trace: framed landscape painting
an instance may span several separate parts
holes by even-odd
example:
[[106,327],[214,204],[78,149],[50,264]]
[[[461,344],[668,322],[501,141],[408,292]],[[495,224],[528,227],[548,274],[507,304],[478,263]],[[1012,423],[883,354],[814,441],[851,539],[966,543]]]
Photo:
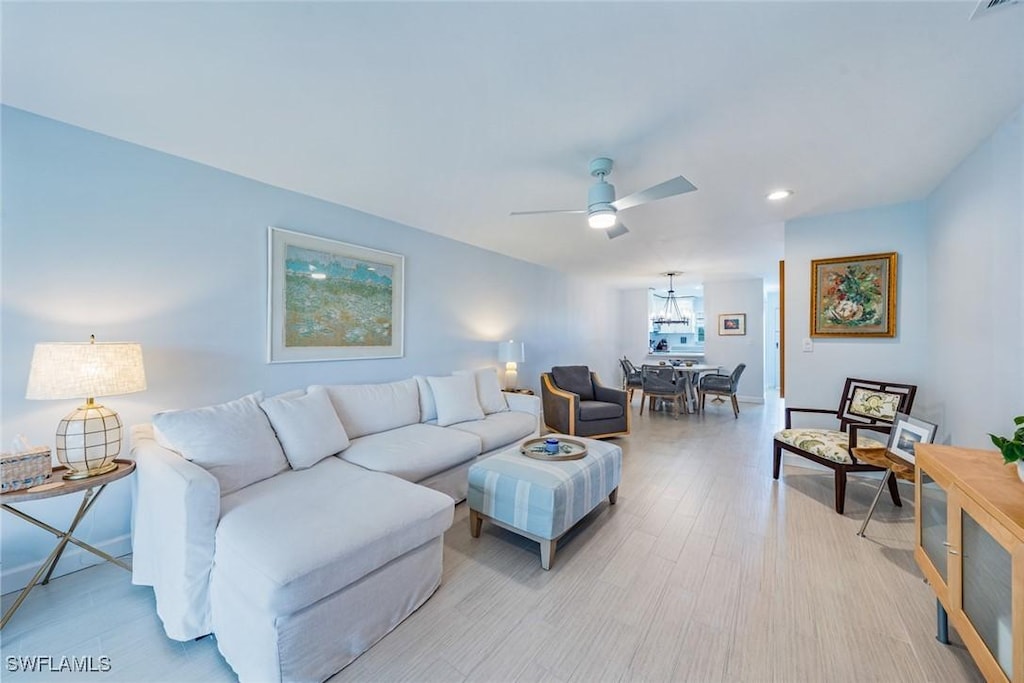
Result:
[[742,313],[735,313],[731,314],[719,314],[719,335],[727,336],[732,335],[746,335],[746,314]]
[[896,299],[897,253],[892,252],[857,256],[811,260],[811,337],[894,337],[896,333]]
[[282,229],[271,226],[268,238],[268,360],[272,363],[402,357],[403,353],[404,293],[404,256]]

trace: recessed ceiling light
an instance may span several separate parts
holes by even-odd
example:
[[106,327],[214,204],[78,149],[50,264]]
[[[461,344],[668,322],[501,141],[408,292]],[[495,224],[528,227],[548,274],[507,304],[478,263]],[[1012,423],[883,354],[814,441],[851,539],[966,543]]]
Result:
[[789,197],[793,194],[793,191],[788,189],[779,189],[771,192],[766,195],[766,198],[771,201],[780,201]]

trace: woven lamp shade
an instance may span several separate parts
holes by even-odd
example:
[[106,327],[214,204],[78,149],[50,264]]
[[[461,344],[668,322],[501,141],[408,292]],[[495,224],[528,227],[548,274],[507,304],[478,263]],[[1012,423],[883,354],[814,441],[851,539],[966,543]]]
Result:
[[132,393],[144,390],[146,385],[141,346],[136,343],[40,343],[35,346],[26,394],[26,399],[56,399],[85,398],[87,402],[60,420],[56,437],[56,452],[58,459],[68,470],[65,479],[78,479],[105,473],[116,469],[115,457],[119,454],[122,440],[122,424],[116,412],[94,402],[95,397]]
[[141,346],[137,343],[116,342],[112,343],[36,343],[32,360],[26,395],[26,399],[66,399],[107,396],[132,393],[145,390],[146,384]]

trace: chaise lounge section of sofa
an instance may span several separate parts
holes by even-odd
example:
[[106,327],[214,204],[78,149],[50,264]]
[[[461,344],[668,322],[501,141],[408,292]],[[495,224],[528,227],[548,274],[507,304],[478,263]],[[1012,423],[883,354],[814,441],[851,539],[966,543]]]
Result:
[[[133,428],[133,452],[138,468],[133,541],[133,583],[154,587],[158,612],[168,636],[181,641],[215,633],[219,649],[242,681],[320,681],[340,670],[418,608],[441,584],[443,533],[451,525],[455,501],[465,497],[469,465],[539,431],[539,401],[536,397],[493,394],[489,373],[471,373],[460,378],[416,378],[383,384],[318,386],[265,399],[259,393],[217,406],[157,414],[152,424]],[[474,418],[448,422],[463,415],[452,409],[448,386],[459,386],[460,398]],[[468,390],[473,387],[477,410],[469,410]]]

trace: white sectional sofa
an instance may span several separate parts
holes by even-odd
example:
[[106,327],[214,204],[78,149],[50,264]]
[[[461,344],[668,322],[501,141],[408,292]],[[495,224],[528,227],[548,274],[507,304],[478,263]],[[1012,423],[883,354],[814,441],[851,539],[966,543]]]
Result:
[[217,406],[156,414],[152,424],[134,427],[132,453],[137,462],[137,489],[133,530],[133,583],[154,587],[157,610],[169,638],[187,640],[213,633],[224,656],[242,681],[322,681],[345,666],[418,608],[441,584],[443,533],[452,523],[454,502],[465,498],[469,465],[539,431],[540,402],[536,397],[500,393],[494,371],[367,385],[318,386],[265,399],[258,393]]

